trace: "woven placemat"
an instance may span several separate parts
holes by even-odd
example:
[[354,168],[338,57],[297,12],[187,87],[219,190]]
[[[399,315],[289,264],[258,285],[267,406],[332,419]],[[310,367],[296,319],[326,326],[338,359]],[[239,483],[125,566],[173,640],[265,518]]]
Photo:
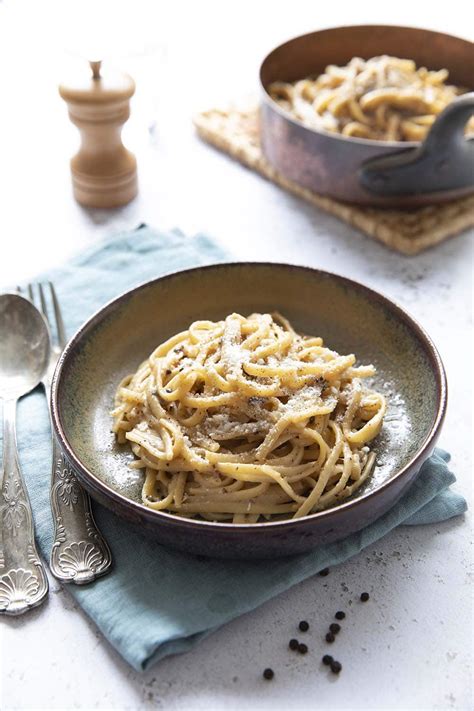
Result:
[[414,209],[400,210],[353,206],[322,196],[300,186],[278,173],[264,158],[260,146],[258,123],[258,108],[251,109],[231,108],[225,110],[217,109],[202,112],[195,116],[194,121],[198,134],[206,141],[283,188],[341,219],[391,248],[407,255],[414,255],[474,225],[474,195],[445,204],[428,206]]

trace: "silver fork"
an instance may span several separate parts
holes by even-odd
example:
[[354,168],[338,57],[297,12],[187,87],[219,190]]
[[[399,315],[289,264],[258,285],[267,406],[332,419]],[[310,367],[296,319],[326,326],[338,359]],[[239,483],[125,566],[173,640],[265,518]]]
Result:
[[[51,571],[56,578],[64,582],[70,582],[81,585],[88,583],[109,571],[112,561],[110,549],[97,527],[94,520],[89,496],[79,483],[74,472],[62,452],[53,431],[52,436],[53,452],[50,499],[55,530],[50,562]],[[39,307],[49,324],[51,333],[52,343],[51,357],[48,370],[42,382],[44,387],[50,413],[50,398],[52,377],[58,360],[66,343],[66,335],[60,307],[53,284],[46,282],[49,293],[49,308],[44,288],[42,283],[28,285],[28,297],[38,307],[35,291],[39,296]]]

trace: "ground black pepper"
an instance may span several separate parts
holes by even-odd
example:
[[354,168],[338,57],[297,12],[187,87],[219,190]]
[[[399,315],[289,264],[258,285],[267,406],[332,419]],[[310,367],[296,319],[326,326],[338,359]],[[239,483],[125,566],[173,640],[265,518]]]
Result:
[[263,677],[267,680],[269,680],[273,679],[274,675],[274,671],[270,668],[266,668],[263,673]]
[[328,632],[325,637],[326,642],[331,643],[333,643],[335,640],[335,635],[330,632]]
[[298,649],[299,645],[299,643],[297,639],[293,638],[289,640],[289,648],[294,651],[295,651]]
[[309,623],[307,621],[303,620],[301,622],[300,620],[299,627],[300,631],[304,632],[308,631],[309,627]]
[[344,619],[346,615],[345,614],[343,611],[337,611],[335,614],[335,618],[339,620],[340,620]]
[[301,654],[305,654],[308,652],[308,648],[306,644],[302,643],[300,643],[298,647],[298,652]]
[[342,668],[342,666],[340,662],[334,660],[334,661],[331,662],[330,667],[332,672],[336,674],[339,674]]
[[327,666],[331,665],[333,661],[334,661],[332,656],[330,655],[324,655],[322,659],[323,664]]
[[341,630],[341,626],[337,623],[331,623],[329,627],[330,632],[334,633],[332,634],[336,634]]
[[319,572],[319,575],[323,577],[328,575],[329,573],[329,568],[325,568]]
[[365,592],[363,592],[360,596],[360,600],[363,602],[365,602],[369,600],[369,593]]

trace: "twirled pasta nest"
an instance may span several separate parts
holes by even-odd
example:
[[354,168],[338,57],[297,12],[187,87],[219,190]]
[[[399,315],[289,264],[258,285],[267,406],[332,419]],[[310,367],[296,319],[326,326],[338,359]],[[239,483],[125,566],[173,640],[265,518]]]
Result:
[[291,517],[298,518],[336,504],[356,491],[373,471],[375,457],[367,445],[381,430],[386,407],[384,395],[362,386],[362,379],[375,373],[373,365],[357,367],[355,355],[341,355],[325,347],[320,337],[298,335],[286,319],[278,314],[252,314],[247,318],[234,313],[221,322],[198,321],[157,347],[135,373],[123,379],[116,393],[113,428],[119,443],[128,442],[137,458],[130,466],[146,470],[142,496],[146,506],[184,516],[239,523],[249,523]]

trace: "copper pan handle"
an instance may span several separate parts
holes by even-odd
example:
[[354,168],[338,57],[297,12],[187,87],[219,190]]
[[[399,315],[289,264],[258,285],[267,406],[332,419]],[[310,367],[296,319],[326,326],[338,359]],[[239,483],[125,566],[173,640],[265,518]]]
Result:
[[464,132],[466,123],[474,111],[474,92],[463,95],[450,103],[437,117],[424,141],[415,148],[409,148],[389,155],[373,158],[363,163],[359,171],[360,182],[367,191],[383,196],[403,196],[451,191],[459,191],[463,193],[474,191],[474,139],[465,139]]

